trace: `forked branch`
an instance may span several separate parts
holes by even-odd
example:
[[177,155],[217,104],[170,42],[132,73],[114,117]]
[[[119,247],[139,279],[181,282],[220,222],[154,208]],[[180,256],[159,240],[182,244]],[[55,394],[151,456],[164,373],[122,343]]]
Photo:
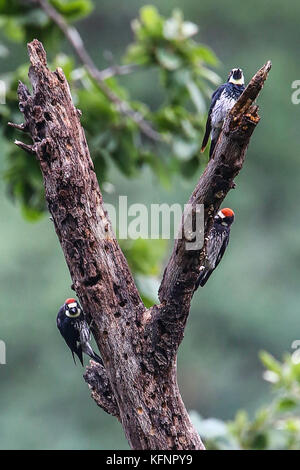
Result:
[[[125,258],[114,235],[108,215],[104,209],[102,197],[78,112],[72,102],[69,86],[61,69],[52,72],[47,68],[46,55],[41,43],[35,40],[27,46],[31,64],[29,75],[32,86],[32,94],[21,82],[18,90],[20,106],[25,122],[18,129],[29,133],[34,141],[30,149],[18,141],[17,145],[36,156],[43,175],[47,203],[72,279],[72,285],[81,302],[103,359],[104,367],[91,363],[85,375],[97,404],[120,420],[131,447],[135,449],[204,449],[203,445],[197,432],[192,425],[179,393],[176,376],[176,356],[188,315],[195,281],[205,254],[204,249],[196,251],[186,251],[184,239],[176,241],[173,253],[167,266],[160,290],[161,304],[147,310],[142,302]],[[258,122],[257,107],[253,104],[267,76],[270,66],[269,62],[257,73],[228,117],[216,148],[214,160],[210,161],[190,199],[191,205],[204,204],[205,212],[205,235],[208,235],[213,216],[233,184],[233,180],[242,167],[250,137]]]

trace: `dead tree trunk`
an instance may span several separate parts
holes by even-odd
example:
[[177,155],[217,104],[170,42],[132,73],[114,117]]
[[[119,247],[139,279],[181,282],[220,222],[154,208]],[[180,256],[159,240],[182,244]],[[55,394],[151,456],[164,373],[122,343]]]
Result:
[[[166,268],[160,290],[160,304],[147,310],[142,302],[125,258],[115,238],[108,216],[103,207],[103,201],[83,130],[80,123],[80,112],[73,105],[68,84],[61,69],[51,72],[47,66],[45,52],[41,43],[35,40],[28,45],[30,63],[29,77],[33,88],[32,93],[20,82],[18,91],[20,107],[25,119],[24,125],[15,127],[30,134],[33,142],[31,147],[19,141],[15,143],[38,158],[43,176],[48,207],[70,272],[74,287],[89,321],[93,320],[92,330],[103,359],[105,367],[92,363],[87,369],[85,376],[97,404],[120,420],[130,445],[134,449],[204,449],[201,439],[192,425],[180,395],[176,377],[176,357],[189,312],[194,285],[205,255],[205,249],[194,251],[186,251],[184,238],[175,242],[173,253]],[[205,237],[209,231],[215,214],[227,193],[234,185],[233,180],[241,169],[250,137],[258,122],[257,107],[253,103],[263,85],[272,64],[267,63],[253,78],[241,97],[228,116],[214,154],[192,195],[190,201],[195,208],[197,204],[205,204]]]

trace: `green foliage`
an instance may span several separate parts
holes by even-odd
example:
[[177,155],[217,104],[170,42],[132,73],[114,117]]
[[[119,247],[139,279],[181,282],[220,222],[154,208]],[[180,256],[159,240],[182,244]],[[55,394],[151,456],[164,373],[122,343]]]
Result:
[[191,417],[200,434],[204,439],[208,449],[268,450],[272,449],[299,450],[300,444],[300,420],[299,416],[300,408],[300,363],[295,355],[286,355],[282,363],[266,352],[261,352],[260,357],[266,369],[263,376],[268,381],[272,383],[275,396],[272,402],[267,406],[260,408],[255,414],[254,418],[250,419],[247,413],[242,410],[237,412],[234,420],[226,424],[222,421],[213,419],[202,419],[195,410],[191,412]]
[[158,279],[161,272],[161,262],[166,251],[167,241],[163,239],[144,239],[140,238],[135,240],[120,240],[119,242],[122,250],[128,261],[131,271],[134,273],[135,281],[141,295],[142,300],[147,308],[151,306],[158,301],[157,294],[159,286],[159,282]]
[[50,2],[55,9],[67,19],[70,20],[77,20],[82,18],[90,14],[93,9],[93,4],[91,0],[50,0]]
[[[18,1],[0,0],[0,23],[8,40],[24,43],[36,37],[43,42],[50,57],[49,66],[52,70],[59,66],[63,69],[70,84],[75,105],[82,111],[82,121],[99,181],[109,181],[110,168],[114,165],[126,178],[136,177],[145,166],[149,166],[160,184],[169,187],[172,174],[179,172],[186,178],[192,177],[199,166],[199,149],[206,110],[204,97],[210,94],[209,82],[215,84],[219,81],[217,75],[206,67],[217,65],[217,59],[210,49],[191,38],[198,32],[198,27],[193,23],[184,20],[181,11],[175,10],[170,18],[163,18],[154,7],[146,6],[141,9],[139,18],[132,22],[135,41],[127,50],[124,61],[141,65],[146,70],[154,67],[160,76],[162,104],[152,112],[147,104],[133,99],[117,77],[108,78],[105,83],[115,95],[129,103],[130,107],[141,114],[162,135],[163,144],[154,143],[144,137],[136,123],[129,117],[123,115],[115,104],[111,102],[82,66],[78,67],[73,57],[61,52],[63,45],[61,32],[41,9],[30,3],[25,7]],[[32,221],[37,220],[46,209],[41,175],[35,160],[13,145],[14,138],[19,138],[18,132],[6,126],[7,121],[21,122],[22,117],[19,111],[16,92],[19,79],[30,85],[27,78],[28,64],[24,64],[15,71],[3,77],[7,85],[6,105],[0,107],[0,119],[8,146],[4,175],[9,195],[18,202],[25,217]],[[134,273],[156,277],[160,271],[164,243],[144,241],[140,240],[123,246]],[[69,23],[91,13],[92,5],[90,0],[51,0],[51,4]],[[151,299],[145,299],[146,303],[152,303]]]
[[[36,37],[43,41],[45,46],[56,46],[57,49],[60,44],[61,34],[48,17],[45,12],[39,8],[32,2],[23,2],[19,0],[0,0],[0,23],[7,37],[13,41],[20,42],[29,41]],[[72,21],[83,18],[91,12],[93,5],[90,0],[50,0],[50,2],[67,20]]]
[[130,251],[130,256],[129,263],[134,273],[147,275],[158,276],[161,269],[160,262],[162,257],[165,253],[167,244],[166,240],[160,239],[142,239],[140,238],[136,240],[122,240],[120,241],[122,249],[125,255]]
[[[165,143],[156,146],[142,135],[136,123],[130,118],[124,116],[116,106],[105,95],[83,67],[77,67],[72,57],[60,52],[63,46],[61,34],[57,27],[41,9],[30,3],[24,8],[19,1],[0,0],[0,22],[8,39],[23,43],[35,37],[43,41],[49,53],[56,53],[49,65],[52,69],[58,66],[62,67],[69,81],[76,106],[82,110],[82,119],[97,174],[102,181],[109,179],[109,169],[113,163],[126,177],[136,177],[144,166],[149,166],[160,182],[167,187],[172,173],[179,171],[186,177],[190,177],[199,165],[199,145],[206,108],[204,98],[210,91],[207,82],[217,83],[219,77],[205,66],[217,64],[217,60],[212,52],[205,46],[199,44],[192,38],[198,31],[196,24],[183,20],[182,12],[175,10],[170,18],[163,18],[154,7],[148,6],[141,8],[139,19],[133,21],[135,41],[128,49],[124,61],[137,63],[148,69],[155,67],[160,74],[163,103],[157,110],[151,112],[147,104],[132,100],[127,89],[121,86],[117,78],[106,79],[106,85],[120,98],[127,101],[133,109],[141,113],[161,134]],[[42,184],[36,184],[37,174],[32,164],[19,149],[11,148],[7,160],[6,179],[10,193],[21,205],[26,213],[44,211]],[[18,137],[17,131],[5,129],[7,120],[19,122],[22,118],[19,112],[16,93],[18,79],[27,82],[27,63],[12,73],[5,77],[8,89],[6,106],[0,109],[0,118],[5,130],[4,136],[11,142]],[[51,3],[67,21],[73,21],[90,13],[93,4],[88,0],[52,0]],[[20,163],[16,155],[22,155],[24,162],[20,172]]]
[[[206,46],[199,44],[191,38],[199,32],[196,24],[184,20],[182,12],[176,8],[170,18],[164,19],[153,6],[144,6],[140,12],[140,18],[133,21],[132,26],[135,36],[135,42],[129,46],[124,61],[128,63],[134,62],[145,67],[158,67],[162,85],[164,89],[164,103],[151,117],[160,131],[167,134],[168,140],[171,144],[174,157],[179,160],[183,159],[189,161],[199,156],[199,146],[203,129],[203,116],[206,112],[205,97],[210,95],[211,91],[207,84],[207,80],[215,87],[220,81],[219,77],[206,66],[217,66],[218,61],[213,52]],[[180,147],[175,145],[177,138],[186,143]],[[187,156],[186,150],[187,146],[189,151]]]

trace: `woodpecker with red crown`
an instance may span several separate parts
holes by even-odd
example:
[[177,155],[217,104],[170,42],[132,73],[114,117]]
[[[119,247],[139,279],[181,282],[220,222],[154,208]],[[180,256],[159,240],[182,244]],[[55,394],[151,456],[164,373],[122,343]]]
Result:
[[232,108],[244,90],[244,77],[242,69],[238,68],[233,68],[229,74],[227,82],[221,85],[213,94],[206,124],[206,129],[201,148],[201,152],[204,152],[207,145],[210,134],[211,134],[211,143],[209,155],[210,159],[213,154],[215,146],[221,132],[224,121],[228,113]]
[[74,353],[77,355],[83,367],[83,352],[96,362],[103,364],[102,360],[93,350],[89,343],[91,335],[89,327],[85,319],[83,311],[78,302],[72,298],[68,298],[59,310],[57,317],[57,326],[66,343],[70,349],[75,363],[76,364]]
[[195,285],[195,291],[199,286],[203,287],[220,262],[228,245],[231,227],[235,216],[233,210],[229,208],[225,208],[220,210],[214,218],[214,223],[209,235],[206,248],[206,259],[205,266],[203,266],[199,276]]

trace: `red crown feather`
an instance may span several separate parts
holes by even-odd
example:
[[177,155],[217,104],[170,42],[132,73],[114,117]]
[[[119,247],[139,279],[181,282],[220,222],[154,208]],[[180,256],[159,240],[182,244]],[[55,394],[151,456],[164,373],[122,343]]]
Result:
[[222,209],[221,210],[222,214],[226,217],[233,217],[234,215],[234,213],[232,209],[228,208],[224,208]]

